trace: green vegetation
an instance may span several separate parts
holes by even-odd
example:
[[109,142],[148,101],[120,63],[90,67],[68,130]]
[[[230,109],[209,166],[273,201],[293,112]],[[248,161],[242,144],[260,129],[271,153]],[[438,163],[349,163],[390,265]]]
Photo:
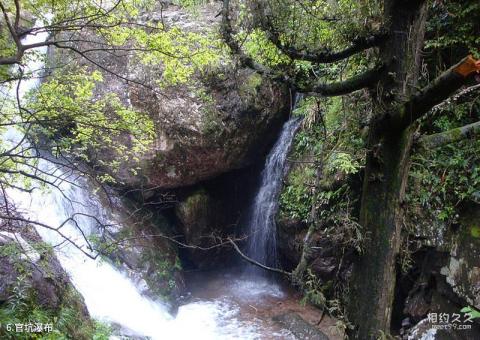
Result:
[[463,313],[467,313],[470,314],[472,319],[480,318],[480,311],[479,311],[474,308],[470,306],[468,306],[461,309],[462,314]]
[[[430,220],[438,219],[448,225],[458,222],[458,209],[463,201],[475,200],[480,190],[480,168],[476,165],[480,164],[480,141],[476,139],[462,141],[431,150],[418,152],[414,155],[410,174],[412,186],[408,196],[410,207],[420,206]],[[443,109],[448,112],[432,124],[424,127],[433,133],[447,131],[459,126],[464,125],[480,118],[480,103],[476,101],[459,104],[453,103]]]
[[[366,339],[377,333],[388,339],[397,280],[419,266],[413,252],[426,247],[425,225],[438,227],[437,235],[458,234],[478,241],[480,234],[477,224],[457,231],[463,205],[480,200],[480,142],[474,130],[466,133],[463,140],[426,150],[420,146],[423,137],[441,133],[458,136],[460,129],[480,120],[479,88],[472,85],[479,81],[480,63],[465,56],[480,57],[480,5],[477,0],[457,1],[338,0],[224,1],[222,28],[163,17],[163,3],[151,0],[122,0],[118,2],[33,0],[21,2],[2,1],[3,18],[0,24],[0,81],[3,90],[15,91],[17,81],[42,76],[42,83],[24,96],[10,95],[1,101],[0,132],[4,133],[12,126],[24,133],[32,147],[0,140],[0,189],[18,187],[26,191],[48,182],[40,169],[37,148],[49,148],[55,157],[65,156],[75,165],[91,165],[96,179],[109,184],[124,184],[117,180],[126,174],[138,177],[139,187],[149,183],[142,172],[142,161],[159,147],[156,132],[162,128],[163,97],[181,92],[200,108],[203,120],[190,130],[220,139],[220,119],[215,94],[205,90],[206,83],[235,77],[239,66],[256,71],[237,88],[241,98],[232,99],[234,106],[245,97],[257,97],[266,79],[307,95],[293,114],[304,118],[290,154],[290,170],[280,198],[279,225],[300,240],[300,261],[292,276],[305,295],[305,300],[344,320],[344,328],[351,328],[346,316],[358,327],[357,338]],[[63,304],[59,311],[42,310],[35,304],[35,291],[21,284],[30,273],[20,270],[20,280],[9,303],[1,306],[2,319],[21,320],[31,314],[40,320],[55,319],[60,337],[81,332],[68,327],[79,311]],[[180,268],[178,257],[149,251],[142,252],[139,262],[155,268],[146,280],[158,295],[167,295],[176,289],[174,275]],[[23,40],[26,32],[50,33],[49,40],[38,44],[50,47],[44,72],[26,73],[23,64],[45,58]],[[175,10],[185,9],[181,20],[190,21],[207,0],[175,0]],[[110,331],[101,325],[87,329],[78,337],[106,337]],[[91,240],[106,253],[113,253],[118,249],[96,236]],[[330,263],[313,265],[316,255],[325,245]],[[181,172],[183,153],[171,168]],[[38,252],[49,253],[48,246],[36,245]],[[15,249],[9,246],[1,251],[15,253]],[[130,237],[127,231],[118,237]]]
[[[30,243],[35,250],[42,254],[41,260],[34,267],[25,257],[25,250],[16,243],[12,242],[1,245],[0,250],[0,256],[5,265],[12,265],[11,274],[17,275],[9,288],[10,295],[5,303],[0,305],[0,336],[4,339],[86,339],[107,340],[110,334],[109,327],[99,322],[92,324],[84,308],[83,299],[71,284],[64,281],[60,275],[67,275],[52,271],[60,269],[52,267],[51,259],[53,255],[53,251],[51,247],[42,242],[34,242]],[[54,285],[56,293],[60,291],[61,295],[52,297],[59,300],[58,307],[49,306],[49,296],[39,296],[40,292],[35,287],[40,284],[38,280],[45,280],[45,285]],[[44,329],[38,332],[29,331],[19,332],[14,331],[17,324],[23,327],[35,327],[40,324],[48,329],[51,325],[51,331]]]
[[[36,292],[30,287],[24,283],[27,281],[25,277],[20,276],[11,296],[7,303],[0,307],[0,334],[3,339],[46,339],[50,340],[69,339],[84,339],[107,340],[111,333],[110,327],[102,322],[96,321],[94,325],[90,324],[80,313],[84,312],[78,309],[83,307],[76,302],[81,298],[73,287],[68,287],[63,302],[58,311],[53,311],[39,305],[37,299]],[[16,324],[26,325],[31,324],[35,325],[41,324],[45,326],[52,325],[52,331],[32,332],[14,332]],[[11,332],[7,328],[8,326],[12,327]]]
[[[148,17],[148,13],[159,9],[155,1],[122,0],[114,4],[100,4],[95,1],[84,1],[74,4],[67,1],[22,1],[18,10],[10,0],[3,10],[7,16],[25,15],[36,20],[35,32],[47,32],[52,34],[48,41],[38,43],[53,47],[47,58],[47,66],[52,67],[39,87],[32,89],[25,98],[17,98],[13,95],[4,99],[0,121],[0,131],[6,131],[7,127],[13,126],[27,134],[28,140],[42,146],[47,140],[54,156],[58,157],[67,155],[77,161],[86,162],[98,168],[95,176],[102,182],[115,183],[119,182],[117,173],[129,163],[129,173],[135,176],[139,175],[139,163],[144,153],[152,149],[155,136],[155,119],[150,112],[141,112],[132,106],[128,94],[109,92],[107,82],[113,77],[126,84],[125,89],[133,85],[153,95],[166,88],[198,82],[197,77],[230,63],[225,48],[217,33],[212,30],[188,31],[174,24],[166,24]],[[4,89],[14,91],[16,78],[25,80],[39,75],[37,70],[30,74],[9,65],[15,63],[18,56],[23,64],[29,61],[44,62],[44,56],[27,44],[23,48],[15,45],[15,40],[24,28],[19,26],[23,21],[9,23],[15,26],[12,32],[4,25],[0,25],[3,33],[0,40],[1,82]],[[29,189],[34,181],[45,182],[45,175],[27,176],[38,167],[34,151],[29,149],[23,150],[2,140],[0,147],[11,152],[1,155],[0,176],[5,184],[25,182],[25,188]],[[127,57],[127,71],[111,67],[109,61],[112,57],[118,60]],[[147,82],[142,74],[134,74],[140,70],[157,75]],[[28,21],[27,29],[32,29],[34,23]],[[82,60],[71,66],[72,60]],[[125,71],[135,75],[124,76]],[[19,48],[23,53],[15,55]]]

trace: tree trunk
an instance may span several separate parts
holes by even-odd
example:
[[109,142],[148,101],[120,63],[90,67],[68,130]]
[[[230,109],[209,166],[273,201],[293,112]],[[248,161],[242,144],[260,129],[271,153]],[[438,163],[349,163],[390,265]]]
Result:
[[396,258],[401,242],[401,232],[403,212],[402,208],[409,167],[409,158],[413,137],[412,129],[408,129],[399,136],[384,139],[381,145],[368,156],[363,189],[360,222],[366,233],[367,240],[365,245],[364,252],[355,265],[353,281],[351,286],[350,317],[358,328],[356,337],[363,340],[378,335],[378,331],[389,332],[394,293],[396,272]]
[[388,20],[389,38],[381,48],[381,54],[388,67],[388,72],[373,95],[376,121],[370,128],[367,157],[361,204],[360,221],[366,235],[366,239],[364,251],[355,264],[351,284],[348,311],[350,320],[356,325],[355,338],[363,340],[377,337],[380,331],[389,334],[396,275],[396,259],[401,242],[401,230],[403,222],[403,213],[402,208],[409,167],[414,128],[402,129],[391,124],[389,118],[397,106],[414,92],[418,79],[420,64],[420,53],[423,43],[426,12],[425,2],[420,0],[401,1],[389,0],[385,2],[385,16]]

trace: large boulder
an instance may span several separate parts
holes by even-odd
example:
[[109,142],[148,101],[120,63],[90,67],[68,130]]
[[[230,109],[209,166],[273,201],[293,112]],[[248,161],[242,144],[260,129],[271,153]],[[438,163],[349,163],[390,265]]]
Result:
[[232,70],[222,79],[215,77],[202,83],[203,91],[209,94],[210,98],[206,101],[195,94],[200,88],[177,87],[165,90],[166,97],[153,98],[143,90],[131,94],[131,101],[134,106],[156,117],[156,130],[155,153],[149,153],[141,160],[142,178],[133,178],[126,171],[120,173],[120,180],[131,184],[142,179],[149,186],[164,188],[173,188],[192,185],[204,180],[212,178],[229,171],[247,166],[264,154],[273,141],[290,107],[286,89],[264,79],[257,74],[245,69]]
[[[218,33],[221,19],[217,15],[221,9],[217,2],[204,5],[194,13],[178,6],[162,4],[162,8],[142,15],[145,20],[161,21],[167,29],[174,27],[183,31],[207,36],[213,41],[211,48],[215,54],[223,56],[213,64],[189,75],[188,81],[165,83],[165,70],[161,64],[143,64],[138,57],[128,56],[116,57],[101,51],[89,54],[90,58],[106,68],[100,69],[70,51],[60,50],[51,50],[50,60],[58,64],[75,57],[77,64],[92,71],[101,71],[104,80],[96,86],[95,97],[114,93],[126,107],[147,114],[153,122],[155,134],[152,143],[145,152],[136,152],[129,134],[113,138],[108,145],[96,145],[89,152],[89,160],[97,171],[104,172],[115,179],[118,184],[130,188],[146,187],[160,189],[168,189],[189,186],[235,169],[244,168],[266,153],[290,110],[290,95],[286,86],[278,84],[248,69],[239,67],[229,54]],[[94,40],[99,38],[92,33],[82,31],[82,40]],[[90,48],[79,43],[79,50]]]
[[173,226],[158,208],[154,197],[149,204],[143,205],[125,195],[121,196],[106,187],[106,192],[98,191],[94,197],[92,194],[90,205],[95,206],[103,206],[103,217],[108,223],[101,228],[96,229],[92,234],[94,248],[98,250],[104,259],[109,262],[133,281],[143,295],[167,305],[171,312],[175,312],[179,302],[185,291],[182,267],[177,248],[174,242],[176,232]]
[[288,313],[282,314],[274,317],[273,319],[287,329],[293,333],[296,337],[300,339],[311,340],[329,340],[329,337],[323,332],[306,321],[298,314],[294,312],[290,312]]

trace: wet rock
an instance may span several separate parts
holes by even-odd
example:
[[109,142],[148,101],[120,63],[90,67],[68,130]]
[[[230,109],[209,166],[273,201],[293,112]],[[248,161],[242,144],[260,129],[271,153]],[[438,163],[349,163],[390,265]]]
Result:
[[305,237],[306,233],[306,227],[304,223],[290,219],[278,219],[277,223],[278,237],[278,244],[279,252],[282,258],[284,263],[289,267],[293,267],[299,262],[301,255],[303,247],[303,241]]
[[466,330],[454,329],[453,328],[449,329],[440,329],[432,325],[428,319],[423,319],[416,325],[409,330],[402,338],[406,340],[477,340],[480,335],[477,325],[472,325],[473,329]]
[[144,207],[139,207],[137,203],[130,199],[123,197],[122,199],[112,192],[110,196],[110,205],[112,209],[107,217],[108,221],[118,221],[107,226],[99,233],[96,247],[103,249],[102,254],[107,259],[116,267],[127,275],[135,284],[143,295],[147,296],[153,300],[158,300],[169,307],[171,312],[175,313],[178,307],[177,300],[184,292],[185,287],[180,260],[175,246],[167,237],[174,234],[172,224],[160,213]]
[[176,206],[176,215],[180,222],[183,235],[185,235],[186,243],[194,245],[198,245],[202,244],[202,238],[208,236],[213,229],[209,222],[211,222],[216,211],[213,200],[204,189],[198,189],[181,201]]
[[480,204],[472,203],[465,206],[460,216],[460,228],[452,238],[450,249],[450,257],[447,264],[441,269],[441,273],[457,295],[465,300],[471,305],[480,310]]
[[293,333],[296,337],[300,339],[311,340],[327,340],[329,339],[327,335],[306,321],[299,315],[296,313],[293,312],[289,313],[283,314],[273,317],[273,320],[279,323],[284,327]]
[[334,257],[318,257],[313,260],[313,261],[310,266],[312,270],[316,273],[321,277],[327,279],[332,278],[333,274],[335,273],[336,269],[338,266],[338,259]]

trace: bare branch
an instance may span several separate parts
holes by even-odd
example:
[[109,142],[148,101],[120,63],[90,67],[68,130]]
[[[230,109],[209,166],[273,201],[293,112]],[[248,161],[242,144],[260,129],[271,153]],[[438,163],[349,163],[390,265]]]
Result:
[[243,253],[235,242],[230,238],[227,238],[228,242],[232,245],[236,252],[244,259],[248,262],[261,268],[265,270],[270,271],[284,275],[285,275],[290,278],[292,274],[289,272],[276,268],[269,267],[264,265],[253,259],[252,259]]
[[67,221],[63,222],[59,227],[52,227],[46,224],[17,216],[13,216],[0,214],[0,219],[10,220],[11,221],[18,221],[22,222],[47,229],[55,232],[71,244],[77,249],[83,253],[83,254],[92,259],[96,259],[99,255],[93,255],[89,252],[85,250],[80,246],[72,239],[60,231],[60,227],[61,229]]

